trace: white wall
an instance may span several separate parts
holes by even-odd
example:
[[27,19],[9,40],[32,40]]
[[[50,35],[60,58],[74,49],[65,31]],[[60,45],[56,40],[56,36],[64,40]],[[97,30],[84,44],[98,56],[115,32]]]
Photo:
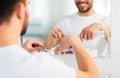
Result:
[[111,62],[112,60],[111,65],[112,63],[111,68],[112,68],[111,71],[113,71],[113,74],[112,78],[120,78],[120,34],[119,36],[120,32],[120,9],[119,11],[120,4],[120,0],[112,0],[112,48],[111,46],[112,50],[112,58]]

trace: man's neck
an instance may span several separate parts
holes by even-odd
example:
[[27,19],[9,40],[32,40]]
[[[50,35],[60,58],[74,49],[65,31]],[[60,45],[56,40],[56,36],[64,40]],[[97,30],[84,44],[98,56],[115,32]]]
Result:
[[3,38],[3,35],[1,39],[0,37],[0,47],[8,46],[11,45],[18,44],[19,43],[19,39],[15,39],[11,38],[8,36],[9,37],[5,36]]
[[17,33],[15,30],[11,30],[11,27],[10,29],[11,26],[0,26],[0,47],[8,46],[9,45],[18,44],[19,42],[19,36],[20,35],[16,34]]
[[88,17],[86,16],[90,16],[94,14],[95,12],[92,8],[91,10],[85,13],[78,12],[78,15]]

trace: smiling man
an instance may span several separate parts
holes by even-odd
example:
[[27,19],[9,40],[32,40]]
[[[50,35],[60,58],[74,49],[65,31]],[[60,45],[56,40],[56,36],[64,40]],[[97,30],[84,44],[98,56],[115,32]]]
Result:
[[[111,26],[110,25],[110,23],[109,19],[95,12],[93,8],[93,1],[95,0],[74,0],[75,4],[78,9],[78,12],[74,13],[75,14],[65,16],[60,19],[57,24],[55,28],[56,29],[54,29],[49,33],[45,43],[45,46],[49,49],[55,46],[60,43],[61,38],[67,35],[74,35],[79,36],[79,38],[83,41],[83,45],[84,44],[86,48],[95,49],[98,51],[98,57],[102,57],[102,53],[103,53],[107,44],[108,36],[109,31],[107,27]],[[98,32],[102,32],[104,36],[105,37],[100,37],[96,38],[95,36]],[[53,43],[50,43],[51,42]]]
[[[25,46],[23,49],[21,45],[19,45],[19,40],[20,36],[24,34],[27,28],[29,16],[29,12],[28,7],[29,1],[27,0],[0,0],[0,78],[99,78],[99,74],[93,61],[86,51],[83,47],[80,39],[76,37],[72,36],[67,37],[63,38],[61,44],[60,43],[60,47],[57,48],[56,51],[57,52],[63,48],[62,46],[65,45],[67,45],[63,47],[66,48],[71,45],[75,51],[76,57],[76,59],[78,63],[78,71],[74,70],[66,65],[61,61],[60,61],[53,57],[47,54],[43,51],[39,53],[32,53],[33,50],[31,50],[28,53],[29,49],[28,48],[33,48],[31,42],[38,45],[36,50],[42,50],[40,49],[44,47],[43,46],[40,42],[36,41],[35,42],[30,40],[30,41],[26,42],[31,45],[27,45],[27,48]],[[36,47],[35,45],[34,48]]]

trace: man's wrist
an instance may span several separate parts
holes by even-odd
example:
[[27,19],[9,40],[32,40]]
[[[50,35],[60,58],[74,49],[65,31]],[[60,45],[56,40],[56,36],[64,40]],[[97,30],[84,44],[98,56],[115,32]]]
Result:
[[81,47],[83,47],[82,44],[81,40],[78,38],[74,36],[69,36],[68,38],[69,46],[70,44],[73,48],[79,45]]

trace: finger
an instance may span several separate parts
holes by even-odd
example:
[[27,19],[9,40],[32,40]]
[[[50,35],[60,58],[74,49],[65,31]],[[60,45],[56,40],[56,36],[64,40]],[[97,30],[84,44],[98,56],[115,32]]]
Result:
[[66,36],[64,32],[63,32],[61,28],[58,28],[58,30],[62,35],[60,36],[65,37]]
[[36,47],[31,49],[33,50],[31,51],[42,51],[43,49],[43,47]]
[[84,38],[85,29],[83,29],[80,35],[81,42],[82,40],[83,42]]
[[86,41],[87,39],[87,33],[85,33],[84,38]]
[[91,36],[93,40],[94,38],[94,31],[90,32],[92,33]]
[[83,41],[83,33],[81,33],[80,36],[81,41]]
[[57,38],[57,33],[56,35],[55,30],[52,30],[54,31],[50,31],[52,32],[50,33],[52,37]]
[[87,33],[87,40],[90,40],[91,38],[91,34],[89,30]]
[[62,38],[62,34],[58,28],[57,29],[56,27],[55,32],[57,35],[57,37]]
[[90,34],[90,40],[94,39],[93,38],[93,31],[91,31]]
[[87,40],[87,37],[86,39],[87,36],[86,37],[87,34],[87,29],[85,27],[82,31],[83,37],[83,39]]
[[43,47],[44,49],[44,45],[38,41],[34,41],[32,44],[32,47]]
[[39,46],[44,47],[44,46],[40,41],[36,41],[36,42]]
[[83,39],[87,40],[87,32],[85,30],[83,33]]
[[42,47],[38,48],[37,52],[38,51],[39,52],[43,51],[43,48]]
[[87,31],[86,38],[88,41],[89,39],[89,33]]
[[43,47],[43,48],[45,47],[41,44],[39,43],[34,43],[33,42],[32,47]]

